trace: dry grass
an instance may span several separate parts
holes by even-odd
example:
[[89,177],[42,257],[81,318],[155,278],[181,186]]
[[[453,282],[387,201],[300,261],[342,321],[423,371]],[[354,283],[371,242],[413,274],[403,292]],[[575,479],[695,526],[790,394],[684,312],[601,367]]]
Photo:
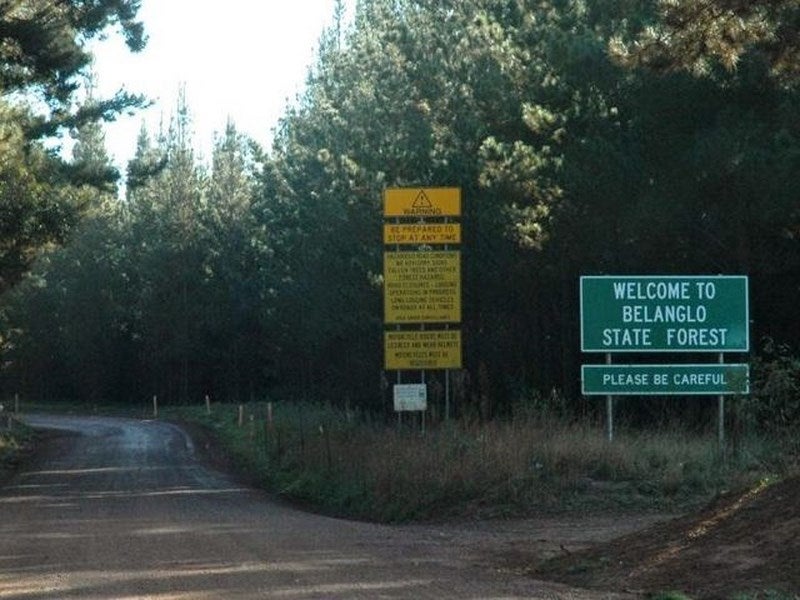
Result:
[[274,490],[338,513],[380,520],[404,520],[473,514],[518,515],[557,510],[604,510],[612,508],[676,508],[703,501],[725,487],[759,476],[763,471],[750,454],[736,461],[721,459],[713,436],[698,437],[676,432],[621,432],[610,445],[601,430],[588,426],[528,417],[479,425],[447,424],[423,433],[369,422],[367,418],[317,406],[290,404],[275,405],[272,427],[265,424],[266,405],[254,404],[247,407],[244,427],[238,427],[236,407],[217,406],[209,418],[196,409],[191,416],[216,430],[240,462]]

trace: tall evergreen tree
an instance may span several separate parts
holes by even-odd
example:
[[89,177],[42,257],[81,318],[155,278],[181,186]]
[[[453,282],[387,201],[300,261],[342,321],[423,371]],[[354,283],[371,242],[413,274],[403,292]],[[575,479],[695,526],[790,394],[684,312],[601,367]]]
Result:
[[662,71],[685,69],[697,74],[710,74],[717,63],[729,70],[735,69],[747,54],[754,54],[766,63],[774,75],[785,82],[795,82],[800,74],[800,6],[793,0],[659,0],[658,5],[658,20],[640,31],[633,42],[626,43],[623,37],[616,37],[611,42],[612,54],[626,66],[643,65]]
[[[120,243],[123,211],[113,188],[103,190],[91,184],[74,188],[74,194],[85,209],[83,218],[75,227],[69,244],[63,247],[51,246],[39,259],[30,276],[4,298],[4,306],[14,326],[9,328],[9,346],[5,354],[6,364],[14,374],[22,377],[26,392],[44,396],[76,397],[96,403],[116,396],[118,371],[125,366],[124,354],[127,344],[127,317],[123,305],[131,290],[127,289],[126,248]],[[74,159],[67,167],[89,174],[109,172],[112,167],[103,143],[102,132],[98,127],[87,125],[75,132]]]
[[[192,145],[191,116],[185,94],[182,90],[168,130],[161,133],[155,149],[150,148],[146,136],[140,136],[137,153],[128,170],[130,175],[141,176],[143,164],[147,173],[158,172],[148,179],[136,181],[137,185],[130,190],[131,208],[134,218],[135,238],[137,245],[137,264],[140,270],[143,339],[148,343],[145,352],[154,376],[154,385],[164,395],[185,400],[189,398],[193,357],[198,341],[197,299],[201,298],[203,276],[200,243],[200,214],[204,196],[204,179],[195,161]],[[160,171],[150,168],[164,160],[164,166]]]
[[[0,149],[4,185],[0,186],[0,221],[3,235],[0,250],[0,294],[16,283],[29,267],[37,249],[51,243],[61,242],[78,219],[83,207],[70,185],[70,176],[74,175],[78,184],[87,183],[86,174],[79,168],[67,168],[57,156],[42,149],[40,141],[61,131],[89,126],[93,122],[112,119],[122,111],[141,106],[144,102],[143,98],[122,92],[109,99],[96,99],[83,105],[76,101],[77,93],[90,65],[91,56],[86,47],[88,40],[114,25],[120,26],[131,50],[140,50],[144,43],[143,28],[136,18],[139,0],[101,0],[97,2],[70,1],[54,3],[42,0],[3,0],[0,4],[0,122],[3,133]],[[25,99],[36,99],[44,110],[23,104]],[[15,94],[13,106],[7,104],[7,98]],[[102,174],[94,173],[92,179]]]
[[274,360],[274,340],[270,339],[271,319],[275,289],[271,247],[272,232],[258,226],[253,211],[256,183],[255,174],[257,149],[252,141],[238,132],[233,122],[229,120],[224,131],[215,141],[208,187],[208,197],[202,214],[205,255],[205,270],[209,274],[205,300],[204,326],[209,365],[214,374],[214,391],[217,396],[240,400],[262,387]]

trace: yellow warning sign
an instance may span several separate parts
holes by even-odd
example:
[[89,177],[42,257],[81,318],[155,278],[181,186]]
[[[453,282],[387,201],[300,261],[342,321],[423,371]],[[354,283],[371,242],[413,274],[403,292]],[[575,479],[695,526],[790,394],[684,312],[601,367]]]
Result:
[[388,331],[384,333],[385,369],[390,370],[436,369],[459,369],[462,365],[461,331],[456,330],[426,331]]
[[461,216],[461,188],[452,188],[440,187],[438,188],[387,188],[384,193],[384,217],[456,217]]
[[437,244],[451,244],[456,245],[461,243],[461,225],[457,223],[430,223],[428,224],[384,224],[383,235],[385,245],[414,245]]
[[384,310],[386,323],[414,323],[457,322],[461,321],[461,292],[460,251],[431,251],[429,252],[384,252]]

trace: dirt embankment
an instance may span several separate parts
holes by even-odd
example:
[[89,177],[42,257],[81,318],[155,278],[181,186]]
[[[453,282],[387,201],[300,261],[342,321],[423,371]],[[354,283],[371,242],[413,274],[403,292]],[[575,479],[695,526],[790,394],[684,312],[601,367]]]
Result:
[[737,594],[762,592],[768,590],[794,595],[800,595],[800,477],[794,477],[772,485],[761,484],[751,489],[725,495],[700,513],[675,519],[582,552],[552,560],[534,570],[535,576],[543,576],[567,583],[601,589],[652,592],[671,590],[680,591],[694,598],[728,599]]

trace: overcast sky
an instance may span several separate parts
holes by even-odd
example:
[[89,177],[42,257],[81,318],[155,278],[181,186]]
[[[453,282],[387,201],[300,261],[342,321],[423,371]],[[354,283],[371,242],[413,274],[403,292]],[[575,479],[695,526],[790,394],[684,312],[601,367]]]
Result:
[[302,90],[308,67],[314,62],[316,46],[323,28],[331,23],[335,0],[143,0],[139,17],[144,21],[149,41],[145,51],[131,55],[120,36],[114,35],[94,47],[100,96],[110,96],[122,87],[131,92],[145,94],[156,102],[154,106],[131,117],[124,116],[106,129],[106,140],[109,152],[122,169],[134,152],[136,139],[143,119],[154,133],[162,118],[166,124],[175,108],[178,90],[184,84],[193,119],[196,147],[205,160],[209,160],[214,131],[223,131],[228,116],[232,117],[239,129],[268,146],[272,131],[287,104]]

